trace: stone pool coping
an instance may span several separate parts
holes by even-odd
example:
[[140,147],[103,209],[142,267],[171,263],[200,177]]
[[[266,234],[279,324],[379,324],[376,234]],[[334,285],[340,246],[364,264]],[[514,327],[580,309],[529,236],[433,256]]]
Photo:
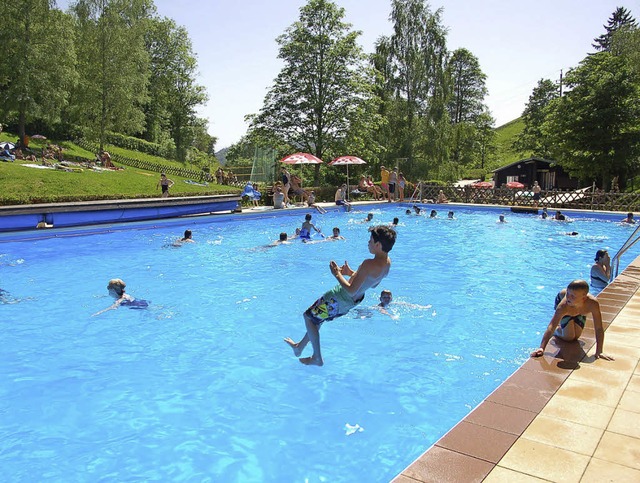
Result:
[[552,339],[543,357],[527,361],[477,407],[394,479],[393,483],[489,481],[493,482],[536,481],[578,482],[583,481],[640,481],[640,257],[638,257],[608,286],[598,295],[605,329],[605,352],[615,357],[615,361],[594,360],[595,338],[592,321],[588,321],[579,343],[565,343]]

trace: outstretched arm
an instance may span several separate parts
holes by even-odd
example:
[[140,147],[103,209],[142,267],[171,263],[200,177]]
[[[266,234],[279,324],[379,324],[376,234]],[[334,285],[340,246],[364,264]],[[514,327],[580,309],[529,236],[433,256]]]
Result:
[[107,308],[100,311],[92,315],[92,316],[96,316],[101,314],[110,310],[117,309],[124,299],[122,298],[121,298],[117,300],[112,305]]
[[529,355],[532,357],[541,357],[544,353],[546,347],[561,319],[561,312],[556,310],[541,340],[539,348],[534,351]]
[[599,303],[596,301],[594,301],[592,311],[592,316],[594,325],[596,341],[596,347],[595,358],[598,359],[600,358],[606,360],[612,361],[615,359],[608,355],[602,353],[603,349],[604,341],[604,330],[602,324],[602,318]]

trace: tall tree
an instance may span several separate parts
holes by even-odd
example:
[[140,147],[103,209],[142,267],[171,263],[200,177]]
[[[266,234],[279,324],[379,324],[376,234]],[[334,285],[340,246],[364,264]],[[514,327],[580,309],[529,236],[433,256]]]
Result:
[[87,128],[87,134],[98,141],[102,150],[108,130],[132,134],[143,131],[144,115],[142,108],[147,98],[148,71],[148,55],[144,44],[145,23],[154,11],[153,0],[76,0],[70,8],[76,18],[78,35],[77,40],[79,83],[74,95],[74,114],[79,123]]
[[447,64],[447,73],[451,90],[448,106],[449,114],[453,125],[451,140],[451,159],[454,163],[471,165],[475,158],[476,138],[478,133],[476,122],[481,114],[486,110],[484,99],[487,93],[485,84],[486,76],[481,69],[478,59],[467,49],[461,48],[453,52]]
[[548,159],[551,157],[549,141],[544,134],[542,127],[546,117],[546,108],[551,101],[559,97],[559,90],[557,84],[547,79],[541,79],[533,90],[522,114],[522,118],[524,123],[524,128],[518,135],[513,144],[513,148],[522,153],[529,152],[536,156]]
[[201,124],[196,115],[196,108],[205,103],[208,97],[204,87],[196,83],[197,69],[197,62],[188,33],[185,28],[177,26],[173,20],[166,18],[153,18],[148,23],[145,38],[146,48],[149,54],[151,75],[149,89],[149,100],[145,107],[146,119],[146,128],[145,137],[156,142],[163,137],[165,132],[170,134],[175,144],[178,159],[184,160],[188,149],[193,143],[196,137],[196,131],[201,135]]
[[569,71],[566,77],[567,86],[571,89],[562,97],[551,101],[547,118],[543,129],[552,141],[552,151],[560,164],[582,180],[599,180],[606,189],[612,178],[618,176],[623,188],[628,177],[635,174],[640,150],[640,83],[636,72],[631,69],[624,58],[608,52],[599,52],[586,57],[577,68]]
[[14,114],[17,120],[20,139],[24,139],[26,123],[37,118],[53,122],[57,121],[61,112],[68,100],[68,94],[75,80],[75,53],[73,44],[69,42],[74,36],[70,17],[54,7],[55,2],[51,0],[32,0],[8,1],[0,1],[0,18],[6,20],[2,35],[3,41],[3,58],[0,64],[0,108],[8,115]]
[[604,25],[605,33],[594,39],[594,43],[591,45],[598,51],[611,51],[611,42],[614,34],[618,31],[628,29],[634,29],[638,26],[636,21],[628,10],[623,7],[616,8],[616,9],[608,20],[607,25]]
[[449,90],[445,73],[446,49],[446,30],[441,23],[442,9],[432,12],[428,3],[423,0],[392,0],[392,8],[390,17],[394,29],[391,38],[382,37],[378,41],[376,47],[378,57],[387,52],[388,57],[384,65],[386,70],[379,75],[392,77],[382,83],[393,89],[395,100],[387,114],[395,115],[387,121],[396,126],[394,132],[402,134],[399,149],[393,153],[396,157],[408,159],[413,163],[417,159],[423,173],[427,170],[427,159],[436,164],[447,159],[447,133],[449,121],[446,108],[447,96]]
[[463,122],[474,122],[477,117],[485,111],[484,99],[488,91],[485,84],[486,76],[482,71],[478,60],[468,49],[460,48],[453,52],[447,64],[447,72],[451,79],[452,93],[448,106],[452,122],[455,124]]
[[[348,135],[363,137],[360,129],[366,129],[368,124],[362,123],[363,113],[376,114],[368,105],[372,102],[371,87],[363,53],[356,41],[361,32],[352,31],[350,25],[344,22],[345,11],[329,0],[310,0],[300,11],[299,20],[292,25],[277,40],[280,47],[278,56],[285,64],[267,94],[262,109],[252,122],[252,129],[267,131],[294,147],[310,152],[321,158],[326,154],[336,154],[348,144]],[[316,169],[315,182],[320,172]]]

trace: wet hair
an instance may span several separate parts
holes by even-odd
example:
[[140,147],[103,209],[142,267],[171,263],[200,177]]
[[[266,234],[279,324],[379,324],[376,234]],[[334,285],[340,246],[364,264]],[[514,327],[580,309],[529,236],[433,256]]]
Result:
[[384,289],[386,290],[382,290],[380,296],[382,297],[384,295],[392,296],[392,292],[390,290]]
[[121,296],[123,294],[126,286],[126,283],[121,279],[111,279],[108,283],[107,288],[108,290],[112,289]]
[[578,279],[569,283],[568,287],[567,285],[567,290],[581,290],[585,292],[589,292],[589,283],[584,280]]
[[185,230],[184,235],[184,239],[191,239],[192,237],[192,231],[190,230]]
[[379,242],[383,251],[387,253],[391,251],[395,243],[396,239],[396,232],[388,226],[381,225],[370,228],[371,237],[375,243]]
[[[395,217],[394,217],[392,222],[395,226],[396,225],[399,223],[399,218]],[[410,213],[410,212],[408,209],[407,211]]]
[[312,219],[312,215],[309,213],[308,212],[305,216],[305,220],[308,221],[310,221]]
[[288,236],[286,232],[281,232],[279,236],[279,241],[287,241]]
[[340,229],[339,227],[335,227],[331,230],[335,232],[336,230],[339,234],[340,233]]
[[597,251],[595,256],[594,261],[596,261],[596,262],[603,256],[607,253],[607,250],[604,250],[602,249]]
[[374,215],[372,214],[374,213],[368,213],[367,218],[368,219],[372,219]]
[[405,212],[405,214],[411,214],[411,210],[409,209],[408,208]]

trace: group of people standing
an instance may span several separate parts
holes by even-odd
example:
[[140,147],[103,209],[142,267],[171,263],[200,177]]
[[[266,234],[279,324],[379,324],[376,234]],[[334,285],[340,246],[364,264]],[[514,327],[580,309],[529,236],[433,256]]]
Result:
[[388,202],[397,201],[404,201],[404,191],[406,184],[406,180],[402,172],[399,172],[397,167],[394,167],[390,172],[385,166],[381,166],[381,185],[383,192],[386,197]]

